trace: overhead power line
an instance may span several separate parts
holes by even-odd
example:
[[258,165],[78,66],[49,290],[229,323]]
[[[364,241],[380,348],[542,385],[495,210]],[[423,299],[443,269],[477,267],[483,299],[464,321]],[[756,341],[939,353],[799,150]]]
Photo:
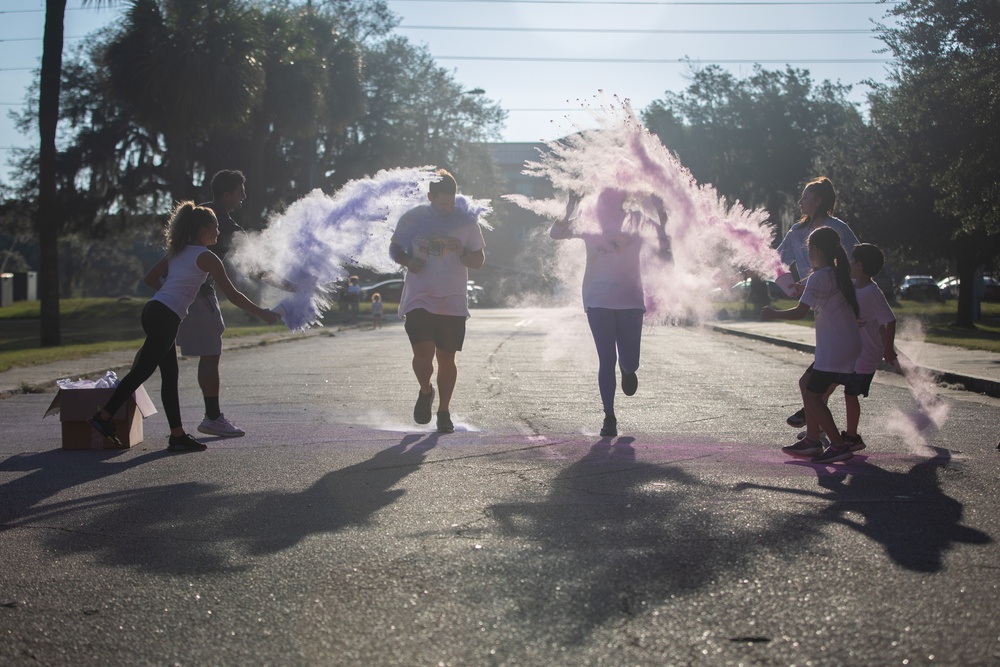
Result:
[[612,64],[789,64],[793,63],[804,64],[866,64],[889,63],[889,59],[810,59],[800,58],[778,59],[700,59],[686,58],[664,59],[622,58],[576,58],[572,57],[468,56],[447,56],[434,55],[435,60],[503,61],[512,62],[556,62],[579,63]]
[[877,5],[882,4],[891,5],[898,4],[904,0],[892,0],[885,2],[878,0],[722,0],[598,0],[591,1],[583,0],[389,0],[389,2],[416,2],[455,3],[528,4],[585,5],[680,6],[786,6]]
[[[447,26],[401,25],[395,29],[407,30],[453,31],[460,32],[510,32],[543,33],[620,34],[729,35],[782,35],[786,36],[803,35],[829,35],[872,34],[875,29],[634,29],[612,28],[542,28],[479,26]],[[41,42],[43,37],[19,37],[15,38],[0,38],[0,43],[19,42]],[[84,39],[84,36],[66,36],[65,41]]]
[[870,34],[874,29],[706,29],[630,29],[608,28],[538,28],[516,27],[466,26],[440,26],[400,25],[397,29],[455,31],[535,32],[558,33],[610,33],[633,34],[709,34],[732,35],[744,34],[749,35],[807,35],[830,34]]

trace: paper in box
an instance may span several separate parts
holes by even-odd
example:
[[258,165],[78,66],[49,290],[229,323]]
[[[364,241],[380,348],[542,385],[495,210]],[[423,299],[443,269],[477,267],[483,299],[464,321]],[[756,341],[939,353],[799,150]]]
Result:
[[[109,449],[115,447],[92,427],[88,421],[107,401],[113,392],[113,387],[112,388],[60,389],[51,403],[43,418],[58,413],[62,427],[62,448],[67,449]],[[117,436],[125,447],[131,447],[143,440],[143,419],[157,412],[143,386],[140,386],[113,417]]]

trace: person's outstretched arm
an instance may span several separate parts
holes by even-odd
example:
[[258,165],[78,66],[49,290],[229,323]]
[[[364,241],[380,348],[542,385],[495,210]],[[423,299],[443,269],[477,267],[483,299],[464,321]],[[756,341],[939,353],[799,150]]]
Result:
[[243,310],[256,316],[269,324],[274,324],[279,318],[277,314],[270,310],[262,308],[253,302],[234,286],[228,276],[221,260],[210,250],[199,255],[196,262],[200,269],[208,272],[214,279],[216,284],[231,303]]
[[783,320],[795,320],[802,319],[810,311],[810,306],[799,301],[796,307],[784,310],[777,310],[769,305],[763,307],[761,313],[761,317],[763,321]]
[[570,224],[582,198],[579,194],[570,191],[565,215],[563,219],[555,222],[549,230],[550,237],[554,239],[560,240],[572,238],[573,234],[570,228]]

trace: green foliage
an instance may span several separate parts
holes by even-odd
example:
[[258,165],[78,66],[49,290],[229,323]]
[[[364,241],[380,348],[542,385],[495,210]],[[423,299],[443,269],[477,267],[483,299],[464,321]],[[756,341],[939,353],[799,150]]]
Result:
[[1000,17],[995,4],[970,0],[911,0],[893,5],[889,13],[897,20],[893,26],[880,26],[879,33],[895,61],[888,84],[876,85],[870,97],[870,127],[852,136],[841,153],[839,173],[846,175],[841,193],[863,204],[872,238],[911,265],[947,258],[962,280],[957,317],[959,326],[973,327],[971,286],[976,269],[991,264],[1000,252],[1000,164],[995,158],[1000,142]]
[[[38,302],[18,302],[0,309],[0,372],[15,368],[83,357],[113,350],[137,350],[144,339],[139,317],[147,300],[126,297],[117,299],[105,298],[71,298],[62,300],[62,321],[65,343],[59,347],[38,347],[38,336],[40,308]],[[266,326],[256,318],[238,309],[226,300],[220,304],[227,326],[224,336],[226,339],[261,335],[285,337],[291,334],[281,325]],[[325,327],[336,328],[341,322],[340,315],[335,307],[321,320]],[[370,304],[361,303],[362,326],[369,326],[364,316],[370,315]],[[396,312],[396,304],[386,303],[384,318]]]
[[854,105],[845,99],[851,88],[826,81],[815,86],[807,71],[791,68],[780,71],[769,71],[757,66],[750,77],[739,79],[716,65],[693,71],[691,85],[682,93],[667,93],[663,99],[654,102],[643,113],[644,123],[678,156],[700,182],[710,182],[723,195],[751,207],[765,207],[775,222],[790,213],[790,205],[797,200],[804,182],[817,174],[822,165],[822,155],[846,129],[862,126],[862,119]]
[[[318,187],[331,193],[348,180],[396,166],[436,165],[454,170],[466,191],[481,197],[501,194],[484,141],[497,138],[505,113],[478,91],[463,91],[449,72],[436,66],[427,51],[387,36],[398,21],[384,0],[206,0],[131,0],[123,21],[92,36],[64,61],[54,82],[51,74],[29,94],[17,121],[23,132],[39,132],[37,97],[52,101],[58,89],[60,132],[55,155],[43,163],[37,151],[22,151],[10,198],[0,209],[4,232],[19,243],[35,235],[36,219],[45,223],[39,289],[46,304],[50,345],[59,343],[59,295],[129,293],[148,265],[131,244],[131,232],[157,230],[175,198],[209,199],[208,181],[218,169],[239,168],[247,175],[249,198],[238,215],[246,228],[261,228],[269,215]],[[12,267],[37,250],[31,245],[6,261]],[[55,105],[46,104],[51,132],[55,135]],[[61,46],[55,33],[47,37],[46,50]],[[49,178],[44,197],[38,197],[42,173]]]

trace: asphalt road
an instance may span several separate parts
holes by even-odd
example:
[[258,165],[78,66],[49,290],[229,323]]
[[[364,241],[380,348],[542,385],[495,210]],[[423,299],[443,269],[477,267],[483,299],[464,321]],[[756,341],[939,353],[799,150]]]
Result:
[[[61,451],[58,422],[41,417],[52,395],[23,393],[0,401],[0,664],[15,665],[1000,665],[1000,490],[997,443],[1000,399],[934,388],[949,411],[943,427],[903,436],[915,403],[902,377],[879,374],[863,407],[862,433],[870,447],[849,463],[819,466],[787,459],[778,449],[795,438],[783,420],[797,405],[797,379],[810,358],[785,348],[697,329],[665,327],[646,330],[637,395],[618,399],[620,438],[601,440],[595,354],[583,314],[574,310],[476,310],[469,329],[452,410],[459,431],[443,436],[409,421],[417,390],[401,325],[228,352],[223,361],[223,409],[249,433],[240,439],[206,438],[208,452],[169,455],[162,412],[145,420],[146,441],[126,452]],[[202,414],[193,361],[182,364],[182,408],[192,430]],[[159,407],[156,375],[146,386]]]

